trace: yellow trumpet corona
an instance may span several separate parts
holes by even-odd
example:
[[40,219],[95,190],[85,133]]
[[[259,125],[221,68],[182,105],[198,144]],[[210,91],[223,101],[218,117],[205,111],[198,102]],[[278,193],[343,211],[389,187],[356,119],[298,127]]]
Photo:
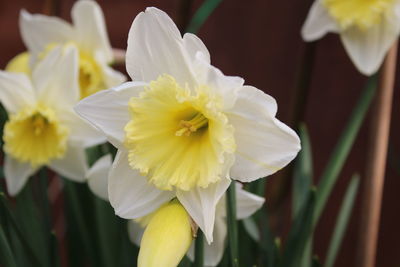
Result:
[[24,73],[28,75],[30,75],[31,71],[29,64],[29,60],[30,56],[28,52],[22,52],[10,60],[5,69],[7,71],[17,73]]
[[143,235],[138,258],[138,266],[141,267],[176,267],[188,250],[192,241],[192,234],[190,217],[182,205],[176,200],[162,206],[149,218],[149,222]]

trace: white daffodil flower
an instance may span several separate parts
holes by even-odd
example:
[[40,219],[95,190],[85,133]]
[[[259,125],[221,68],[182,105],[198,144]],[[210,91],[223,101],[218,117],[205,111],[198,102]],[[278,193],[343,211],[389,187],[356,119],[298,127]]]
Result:
[[103,137],[93,127],[89,125],[74,113],[73,108],[79,99],[77,51],[74,47],[69,46],[62,49],[60,47],[53,50],[33,69],[31,76],[21,73],[15,73],[0,71],[0,100],[7,112],[9,117],[5,125],[3,134],[5,157],[4,169],[7,188],[10,195],[16,195],[25,184],[29,176],[33,174],[36,170],[45,165],[64,176],[76,181],[84,181],[87,168],[84,148],[105,141]]
[[100,7],[95,1],[89,0],[80,0],[75,3],[72,9],[71,14],[73,25],[66,22],[59,18],[42,15],[32,15],[22,9],[20,16],[20,27],[22,38],[31,55],[31,62],[33,63],[42,58],[45,53],[56,45],[60,45],[71,44],[76,46],[79,52],[79,75],[80,97],[81,99],[98,91],[119,85],[126,80],[125,76],[108,65],[113,62],[113,56],[112,49],[109,42],[103,13]]
[[390,47],[394,44],[400,33],[400,0],[315,0],[309,12],[308,16],[302,29],[302,36],[305,41],[314,41],[321,38],[328,32],[338,33],[345,48],[349,56],[359,71],[365,75],[370,75],[376,72],[382,63],[385,56]]
[[[217,205],[215,219],[213,236],[214,241],[210,244],[205,241],[204,248],[204,262],[205,266],[217,266],[221,260],[225,249],[225,242],[227,234],[226,209],[226,200],[223,196]],[[87,177],[89,186],[93,193],[104,200],[108,201],[107,182],[109,170],[111,169],[112,160],[110,155],[105,155],[94,164],[88,172]],[[265,200],[263,198],[243,190],[240,184],[236,183],[237,207],[237,219],[243,219],[249,217],[259,209],[261,208]],[[128,227],[129,237],[132,242],[138,246],[140,246],[143,234],[146,226],[142,223],[131,220],[128,223]],[[194,241],[192,244],[187,254],[191,260],[194,260]]]
[[135,18],[129,33],[126,61],[128,74],[135,80],[109,90],[99,92],[82,100],[74,110],[105,134],[110,142],[119,149],[110,173],[108,190],[110,202],[118,216],[128,219],[136,219],[153,212],[163,204],[176,197],[204,233],[208,243],[212,243],[216,207],[231,182],[231,179],[248,182],[270,175],[287,165],[296,155],[300,148],[300,141],[295,132],[275,118],[278,106],[273,98],[252,86],[245,86],[242,78],[226,76],[210,64],[210,55],[204,44],[194,34],[186,34],[182,37],[176,26],[166,13],[155,8],[149,8]]

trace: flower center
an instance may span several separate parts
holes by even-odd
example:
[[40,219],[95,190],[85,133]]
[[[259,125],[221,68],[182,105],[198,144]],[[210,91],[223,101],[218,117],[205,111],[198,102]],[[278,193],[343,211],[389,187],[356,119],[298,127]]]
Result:
[[11,115],[9,120],[6,122],[4,130],[5,151],[14,158],[22,162],[28,162],[34,167],[46,164],[53,159],[62,157],[66,150],[66,145],[67,137],[69,132],[68,128],[60,124],[53,110],[46,106],[40,104],[35,107],[28,107],[15,114]]
[[340,27],[344,30],[350,27],[355,26],[362,30],[366,30],[375,25],[380,23],[385,12],[393,6],[394,0],[324,0],[323,3],[328,10],[330,14],[338,23]]
[[208,125],[208,120],[204,115],[200,113],[196,113],[196,115],[190,120],[189,121],[185,120],[181,120],[179,124],[180,129],[174,134],[177,136],[183,136],[181,135],[190,136],[192,132],[193,133],[197,131],[199,129],[206,128]]
[[79,75],[80,95],[82,99],[99,91],[105,89],[105,86],[102,80],[102,74],[101,69],[93,57],[82,52],[80,52],[79,57]]
[[233,127],[229,124],[226,116],[220,109],[221,103],[218,97],[212,95],[208,87],[200,87],[192,91],[187,88],[181,88],[172,76],[164,75],[149,84],[139,97],[132,97],[129,102],[129,108],[131,115],[131,120],[125,127],[126,138],[125,145],[129,151],[128,159],[131,167],[137,169],[147,177],[149,181],[162,190],[171,190],[175,187],[184,190],[189,190],[195,187],[206,187],[210,184],[218,181],[226,172],[232,156],[236,148],[233,133]]

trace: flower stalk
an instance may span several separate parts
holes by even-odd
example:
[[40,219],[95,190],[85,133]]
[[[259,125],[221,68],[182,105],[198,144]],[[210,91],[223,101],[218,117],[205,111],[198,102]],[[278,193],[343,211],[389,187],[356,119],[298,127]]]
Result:
[[231,265],[233,267],[239,267],[238,246],[238,229],[236,217],[236,191],[235,184],[232,182],[227,191],[227,212],[228,234],[229,249]]
[[203,231],[197,231],[197,236],[195,240],[195,252],[194,263],[194,267],[203,267],[204,265],[204,234],[201,232]]

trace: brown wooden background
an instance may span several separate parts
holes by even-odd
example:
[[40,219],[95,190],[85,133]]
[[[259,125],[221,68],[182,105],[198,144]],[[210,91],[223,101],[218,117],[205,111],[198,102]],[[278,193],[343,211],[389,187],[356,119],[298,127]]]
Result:
[[[249,1],[237,0],[224,0],[200,31],[199,35],[210,50],[213,64],[221,69],[225,74],[243,76],[248,84],[254,85],[276,98],[279,106],[278,117],[284,122],[288,122],[298,62],[304,50],[304,44],[300,36],[300,29],[309,8],[310,0],[294,0],[278,1],[256,0]],[[316,57],[305,119],[311,136],[316,178],[321,173],[359,95],[365,80],[353,67],[336,35],[328,35],[317,44]],[[399,204],[400,178],[395,166],[400,170],[400,159],[392,165],[388,163],[383,203],[378,250],[377,266],[382,267],[399,266],[400,236],[398,229],[400,225]],[[366,151],[369,127],[367,121],[362,128],[356,142],[322,218],[316,234],[315,251],[323,259],[332,231],[339,206],[349,179],[354,172],[364,172]],[[168,12],[172,17],[177,17],[178,0],[101,0],[100,3],[104,11],[112,46],[126,49],[127,34],[134,16],[148,6],[156,6]],[[0,0],[0,69],[16,54],[24,50],[18,28],[19,9],[24,8],[33,13],[42,12],[44,0]],[[360,204],[360,195],[336,265],[346,267],[354,266]],[[398,117],[400,113],[398,81],[395,90],[391,137],[391,152],[400,156],[400,126]],[[63,18],[70,20],[69,12],[74,0],[59,0],[61,4],[60,9]],[[201,0],[194,0],[194,8],[200,5]],[[274,176],[269,179],[274,183]]]

